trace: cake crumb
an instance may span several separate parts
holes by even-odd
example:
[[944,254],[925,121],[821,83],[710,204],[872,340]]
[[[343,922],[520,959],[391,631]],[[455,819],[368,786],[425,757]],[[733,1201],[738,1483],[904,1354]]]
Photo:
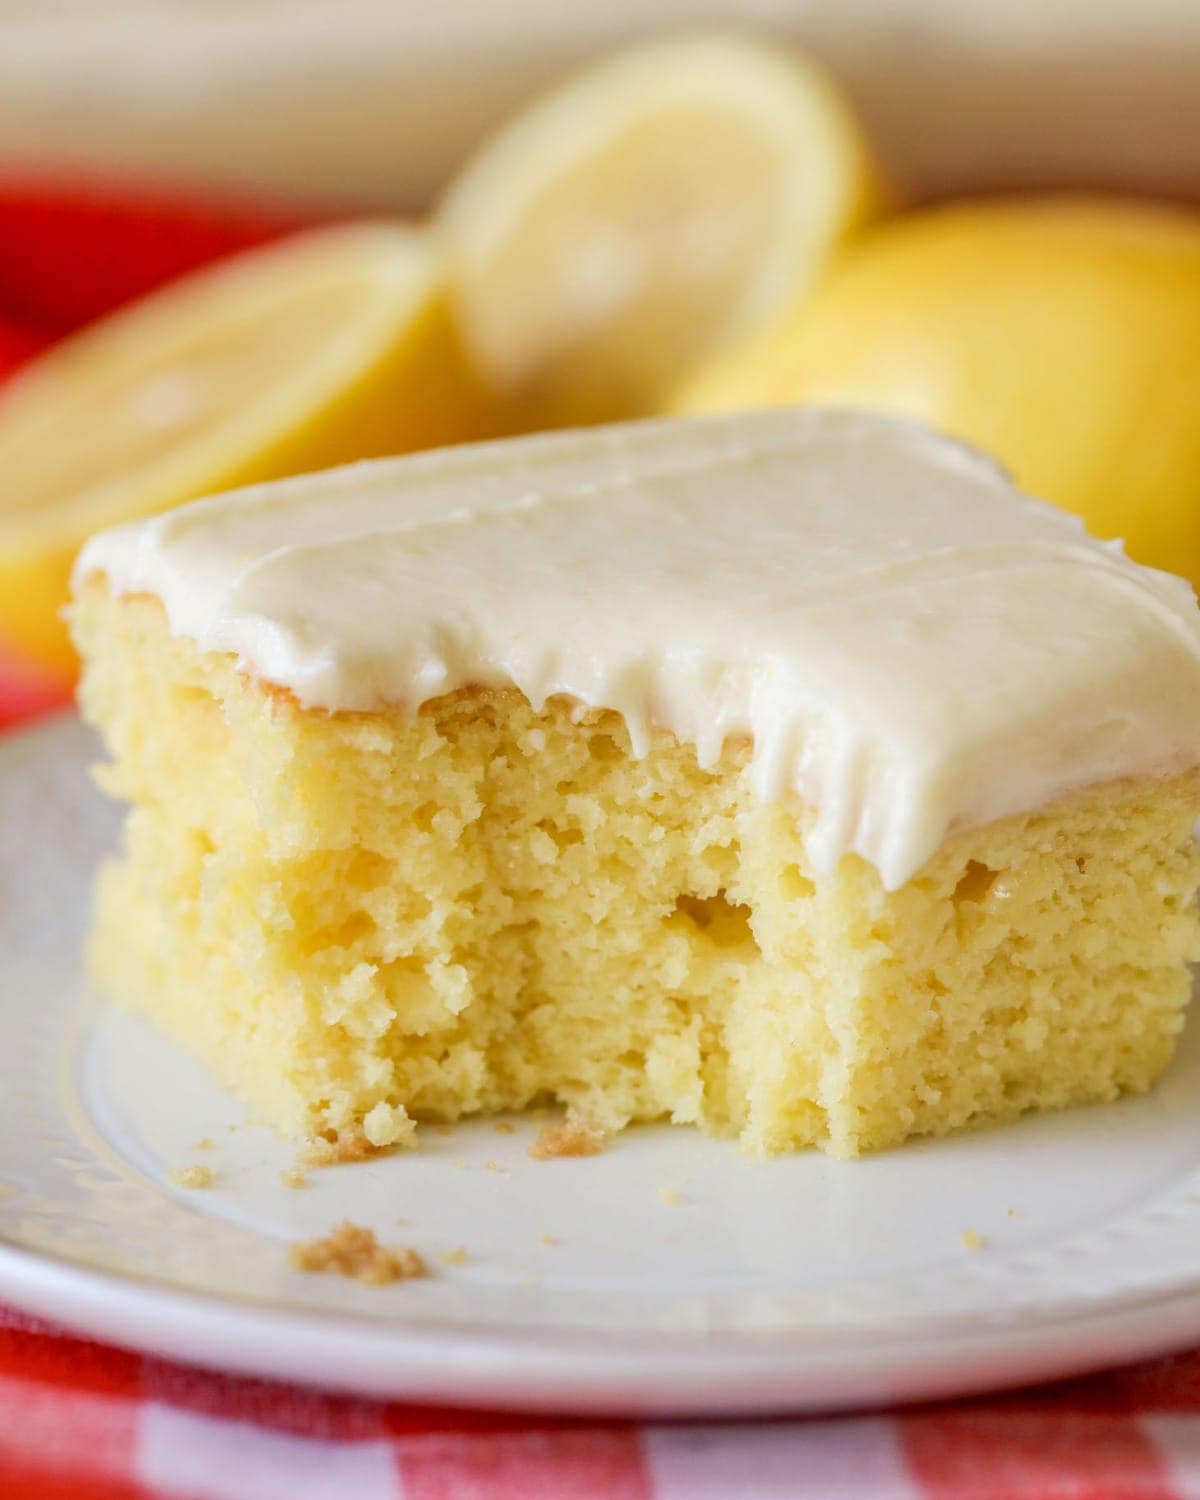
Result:
[[667,1205],[675,1205],[684,1204],[690,1201],[684,1194],[669,1186],[659,1186],[656,1190],[657,1196],[661,1202]]
[[534,1142],[528,1149],[527,1155],[534,1160],[544,1160],[561,1157],[583,1157],[595,1155],[604,1149],[604,1136],[599,1130],[583,1121],[568,1115],[565,1121],[544,1125]]
[[489,1159],[485,1164],[485,1170],[489,1172],[501,1175],[509,1175],[509,1168]]
[[547,1247],[554,1247],[558,1245],[559,1241],[545,1231],[541,1231],[538,1235],[538,1241],[540,1245]]
[[315,1137],[299,1154],[298,1165],[302,1167],[320,1168],[338,1164],[359,1162],[389,1152],[392,1147],[373,1145],[363,1132],[357,1130],[339,1135],[332,1140],[325,1137]]
[[498,1122],[493,1127],[494,1131],[499,1134],[506,1135],[512,1135],[516,1133],[516,1126],[509,1122]]
[[171,1170],[168,1174],[169,1181],[175,1186],[184,1189],[201,1189],[207,1187],[212,1183],[214,1175],[212,1167],[195,1164]]
[[1007,1210],[1007,1216],[1011,1218],[1015,1218],[1019,1216],[1018,1212],[1015,1208],[1011,1208]]
[[369,1144],[377,1148],[412,1145],[415,1140],[416,1128],[415,1123],[401,1106],[395,1106],[379,1101],[364,1115],[359,1128]]
[[204,1137],[196,1143],[195,1150],[211,1150],[215,1148],[215,1143],[211,1137]]
[[365,1285],[376,1286],[427,1275],[426,1268],[419,1254],[409,1247],[388,1248],[380,1245],[372,1229],[357,1225],[347,1220],[334,1228],[328,1236],[292,1245],[289,1249],[289,1263],[295,1270],[312,1273],[334,1274],[354,1279]]
[[968,1250],[977,1250],[983,1247],[985,1242],[982,1236],[976,1231],[972,1229],[965,1229],[960,1236],[963,1247]]
[[300,1189],[306,1186],[307,1177],[304,1171],[298,1166],[280,1171],[280,1179],[283,1185],[291,1189]]
[[465,1246],[459,1246],[442,1254],[441,1259],[446,1265],[459,1265],[467,1263],[470,1258],[469,1252]]

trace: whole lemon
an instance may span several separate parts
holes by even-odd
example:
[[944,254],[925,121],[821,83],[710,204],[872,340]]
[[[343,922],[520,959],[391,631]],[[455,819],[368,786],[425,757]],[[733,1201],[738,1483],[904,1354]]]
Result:
[[993,451],[1025,488],[1081,515],[1094,534],[1125,539],[1132,557],[1200,582],[1200,217],[1186,211],[1121,200],[1056,199],[964,203],[918,212],[878,227],[842,254],[811,296],[768,333],[700,371],[677,395],[675,409],[692,412],[808,402],[866,407],[909,416]]

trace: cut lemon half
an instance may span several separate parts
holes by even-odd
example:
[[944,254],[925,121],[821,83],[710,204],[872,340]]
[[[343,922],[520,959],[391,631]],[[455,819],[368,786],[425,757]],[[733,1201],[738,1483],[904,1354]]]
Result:
[[0,647],[48,673],[70,674],[74,660],[59,616],[75,551],[88,534],[108,525],[162,510],[199,495],[346,461],[485,435],[503,426],[496,408],[466,366],[447,309],[439,259],[426,236],[402,226],[379,223],[322,229],[247,254],[181,281],[105,319],[32,362],[0,392]]
[[1095,535],[1125,538],[1132,557],[1200,582],[1200,215],[1121,200],[1059,199],[959,205],[914,214],[879,227],[844,255],[808,301],[767,334],[712,363],[676,396],[675,410],[703,412],[805,402],[868,407],[915,418],[995,452],[1025,488],[1082,516]]
[[548,419],[597,419],[652,411],[681,373],[725,342],[770,319],[807,288],[834,246],[869,216],[880,198],[874,166],[856,119],[834,83],[816,66],[787,48],[739,37],[705,36],[649,43],[602,62],[538,101],[491,140],[454,183],[439,211],[455,310],[472,357],[497,388],[534,405]]

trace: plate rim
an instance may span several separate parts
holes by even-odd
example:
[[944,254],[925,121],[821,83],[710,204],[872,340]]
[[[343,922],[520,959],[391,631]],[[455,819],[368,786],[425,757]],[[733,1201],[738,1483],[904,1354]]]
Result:
[[24,1313],[148,1355],[225,1373],[398,1401],[487,1410],[617,1419],[763,1416],[908,1406],[1087,1375],[1102,1369],[1178,1352],[1200,1342],[1200,1278],[1189,1288],[1088,1306],[1022,1323],[878,1334],[818,1343],[794,1335],[662,1333],[639,1339],[626,1330],[611,1344],[589,1329],[512,1328],[472,1331],[448,1325],[426,1328],[329,1309],[267,1303],[163,1283],[22,1246],[0,1235],[0,1291]]

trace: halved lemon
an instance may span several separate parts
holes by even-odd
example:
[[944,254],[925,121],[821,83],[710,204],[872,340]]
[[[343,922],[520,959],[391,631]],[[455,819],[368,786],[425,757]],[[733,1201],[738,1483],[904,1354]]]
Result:
[[492,400],[470,372],[448,314],[439,259],[427,236],[400,225],[374,222],[313,231],[187,278],[105,319],[32,362],[0,393],[0,646],[49,674],[70,674],[74,661],[59,615],[74,554],[87,535],[110,524],[162,510],[201,494],[366,457],[485,435],[504,425]]
[[768,320],[807,288],[836,244],[868,217],[880,199],[877,175],[857,121],[835,84],[817,66],[785,47],[735,36],[700,36],[649,43],[603,61],[535,103],[486,144],[452,187],[439,212],[456,314],[474,360],[496,387],[537,407],[544,420],[590,420],[651,411],[683,371],[727,341]]
[[1027,489],[1081,515],[1097,536],[1125,538],[1132,557],[1200,582],[1200,214],[1134,202],[1067,198],[958,205],[925,211],[881,225],[844,255],[808,301],[767,334],[714,362],[678,392],[673,409],[694,413],[811,401],[873,408],[916,418],[993,451]]

